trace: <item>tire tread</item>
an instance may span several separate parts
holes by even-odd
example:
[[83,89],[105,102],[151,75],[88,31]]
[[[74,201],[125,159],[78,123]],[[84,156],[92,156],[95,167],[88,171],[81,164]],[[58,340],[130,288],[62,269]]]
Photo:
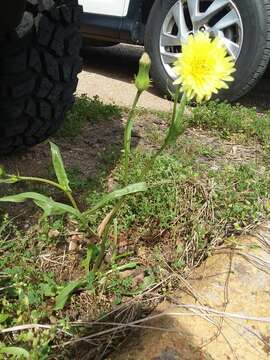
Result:
[[[10,34],[0,40],[1,53],[0,60],[0,154],[6,154],[10,152],[40,143],[54,133],[60,126],[67,110],[74,101],[74,93],[76,89],[78,73],[81,69],[79,25],[82,9],[77,0],[54,0],[54,6],[48,11],[43,11],[38,30],[34,28],[22,39]],[[12,37],[12,44],[9,43]]]

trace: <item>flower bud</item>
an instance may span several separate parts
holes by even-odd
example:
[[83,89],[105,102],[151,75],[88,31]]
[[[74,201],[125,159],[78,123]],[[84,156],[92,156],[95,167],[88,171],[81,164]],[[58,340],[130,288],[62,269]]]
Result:
[[139,71],[137,76],[135,76],[135,84],[138,90],[138,91],[142,92],[148,89],[150,85],[151,81],[150,78],[150,74],[151,60],[148,54],[146,53],[144,53],[141,58],[139,64]]

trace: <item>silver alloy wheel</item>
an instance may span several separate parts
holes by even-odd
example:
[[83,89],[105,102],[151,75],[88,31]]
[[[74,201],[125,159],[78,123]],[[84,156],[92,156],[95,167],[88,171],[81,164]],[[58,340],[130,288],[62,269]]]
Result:
[[213,37],[220,36],[229,53],[236,61],[240,54],[243,42],[243,26],[241,16],[233,0],[178,0],[168,13],[163,23],[160,36],[160,52],[162,64],[170,78],[175,79],[175,74],[172,67],[177,58],[177,54],[181,51],[181,43],[185,42],[190,34],[200,31],[208,31]]

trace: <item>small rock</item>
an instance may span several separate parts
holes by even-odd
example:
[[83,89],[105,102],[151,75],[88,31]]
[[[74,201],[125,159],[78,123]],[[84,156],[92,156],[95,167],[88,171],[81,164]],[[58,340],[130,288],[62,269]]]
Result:
[[68,251],[70,252],[77,251],[79,247],[79,243],[77,242],[75,242],[71,240],[69,243],[69,247]]
[[69,237],[69,251],[76,251],[80,248],[79,247],[84,240],[84,234],[79,233],[77,234],[73,234],[73,235]]
[[131,276],[134,275],[134,271],[136,270],[126,270],[119,273],[119,278],[122,279],[126,279]]
[[57,318],[51,315],[49,318],[51,324],[57,324],[58,322]]
[[60,234],[60,232],[58,230],[54,229],[50,229],[48,233],[48,237],[51,238],[58,238]]
[[138,286],[139,285],[143,283],[144,281],[144,271],[142,272],[141,273],[134,277],[133,282],[133,288],[137,288]]

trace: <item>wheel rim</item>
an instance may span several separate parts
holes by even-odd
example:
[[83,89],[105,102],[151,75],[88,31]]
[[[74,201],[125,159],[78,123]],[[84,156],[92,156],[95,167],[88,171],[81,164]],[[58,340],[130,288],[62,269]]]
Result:
[[170,78],[175,79],[176,76],[173,70],[173,65],[181,51],[181,44],[186,41],[190,34],[200,31],[206,31],[210,33],[212,37],[220,37],[227,49],[229,55],[233,57],[236,62],[241,52],[243,41],[243,23],[238,9],[233,0],[178,0],[169,11],[162,25],[160,37],[160,50],[161,60],[165,70]]

